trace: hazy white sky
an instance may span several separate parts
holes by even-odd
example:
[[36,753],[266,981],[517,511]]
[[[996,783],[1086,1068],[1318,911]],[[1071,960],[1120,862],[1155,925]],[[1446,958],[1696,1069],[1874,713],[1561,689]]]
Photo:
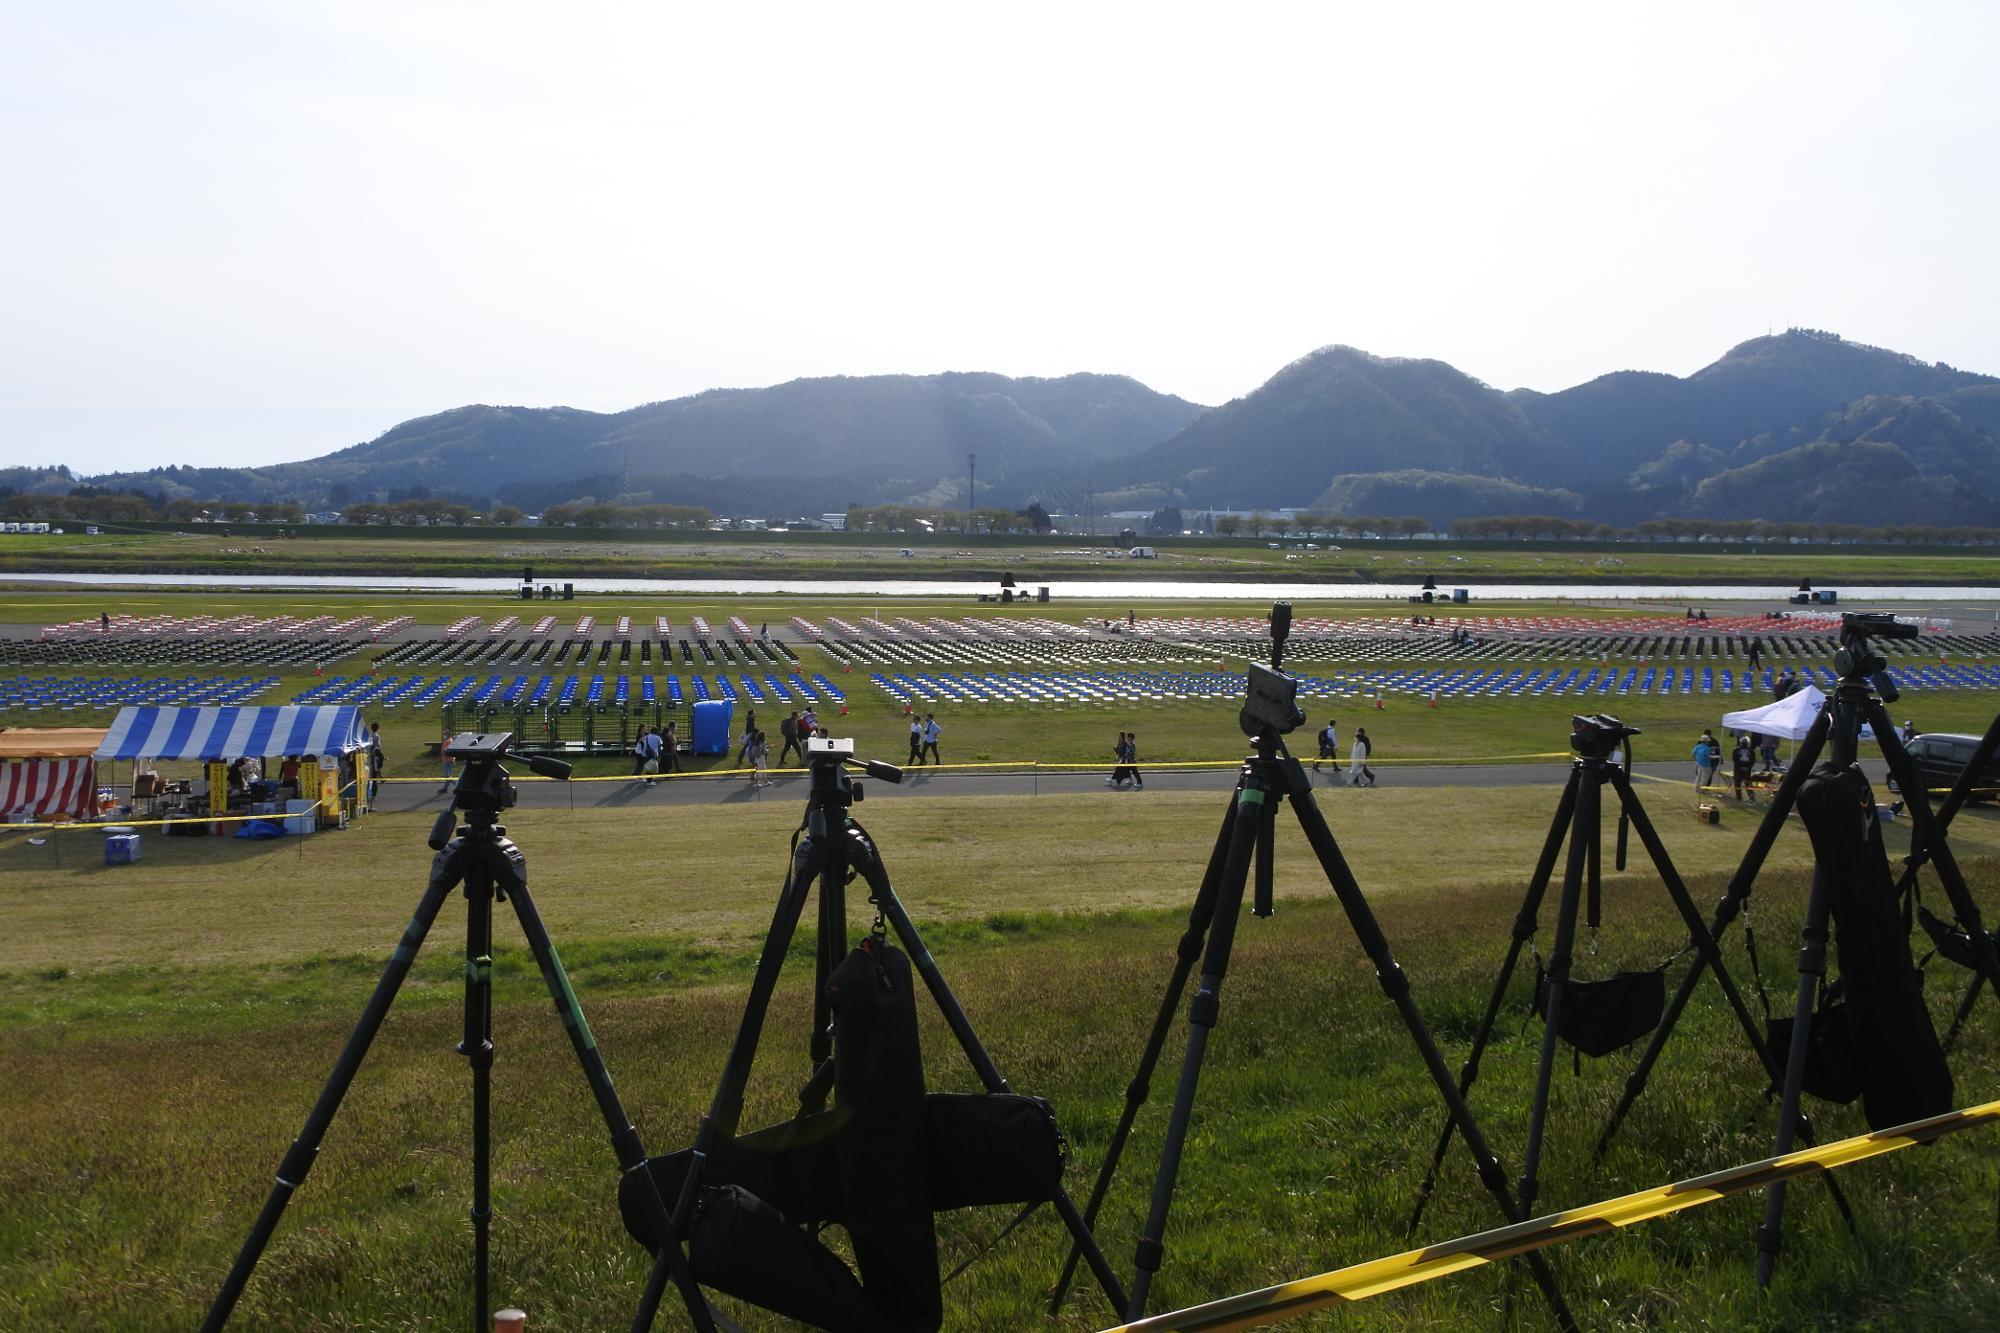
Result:
[[1293,358],[1327,342],[1446,360],[1499,387],[1560,388],[1614,368],[1692,371],[1744,338],[1799,323],[1978,370],[2000,371],[1994,244],[2000,7],[1990,4],[1039,4],[581,4],[12,1],[0,16],[0,462],[68,462],[86,472],[176,462],[248,464],[308,456],[368,438],[406,417],[470,401],[615,409],[703,389],[828,374],[983,369],[1024,375],[1117,371],[1206,404],[1244,395]]

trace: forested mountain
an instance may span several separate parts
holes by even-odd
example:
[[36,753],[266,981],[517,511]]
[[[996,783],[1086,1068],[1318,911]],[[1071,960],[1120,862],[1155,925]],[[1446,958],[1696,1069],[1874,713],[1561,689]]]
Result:
[[[1440,361],[1380,358],[1344,345],[1324,348],[1287,365],[1254,392],[1211,411],[1117,375],[1022,379],[979,373],[803,379],[765,389],[718,390],[615,412],[474,405],[403,423],[376,439],[310,461],[258,469],[176,468],[89,478],[88,484],[178,497],[302,501],[309,506],[428,497],[540,507],[581,497],[701,505],[722,513],[817,513],[861,503],[963,503],[968,454],[975,454],[982,503],[1069,509],[1091,492],[1099,508],[1174,506],[1419,514],[1441,528],[1457,517],[1526,512],[1578,515],[1621,525],[1667,515],[1872,523],[2000,524],[2000,380],[1805,329],[1749,340],[1689,377],[1625,370],[1555,393],[1497,390]],[[77,482],[50,469],[17,469],[10,490],[61,490]]]
[[[1785,519],[1840,516],[1854,522],[2000,522],[2000,381],[1805,329],[1747,341],[1690,377],[1624,370],[1551,395],[1522,390],[1503,394],[1438,362],[1381,359],[1346,347],[1328,347],[1286,367],[1258,390],[1199,418],[1171,439],[1131,460],[1121,477],[1128,493],[1165,504],[1271,507],[1306,503],[1340,512],[1416,512],[1442,526],[1454,517],[1510,512],[1577,513],[1618,524],[1677,514]],[[1878,510],[1871,518],[1844,512],[1864,499]]]
[[684,493],[691,486],[728,501],[714,506],[728,513],[784,496],[785,507],[809,511],[963,491],[969,455],[976,455],[980,493],[1005,498],[1032,493],[1054,475],[1120,458],[1155,444],[1197,416],[1203,408],[1120,376],[1078,374],[1056,379],[1017,379],[983,372],[934,375],[809,379],[762,389],[712,391],[616,413],[473,405],[402,423],[376,439],[317,459],[253,470],[179,468],[93,478],[94,483],[188,497],[300,498],[313,505],[423,493],[480,498],[517,496],[536,506],[578,496],[669,489],[653,499],[701,503]]

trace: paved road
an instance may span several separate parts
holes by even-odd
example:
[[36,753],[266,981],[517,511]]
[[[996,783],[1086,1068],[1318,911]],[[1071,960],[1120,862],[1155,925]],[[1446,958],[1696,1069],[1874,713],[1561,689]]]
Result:
[[[1234,784],[1235,769],[1152,770],[1143,791],[1109,791],[1104,780],[1106,770],[1023,773],[910,769],[901,785],[865,779],[869,800],[967,796],[1051,796],[1102,793],[1109,799],[1143,800],[1145,792],[1225,792]],[[596,780],[565,783],[537,780],[518,781],[519,805],[528,808],[612,809],[694,805],[801,804],[806,796],[804,769],[778,770],[769,786],[753,790],[743,777],[672,779],[648,786],[641,782]],[[1567,776],[1567,762],[1466,766],[1420,765],[1376,767],[1380,788],[1560,786]],[[435,781],[384,782],[376,806],[386,812],[439,811],[446,798]],[[1641,789],[1650,786],[1675,787],[1688,795],[1691,764],[1673,762],[1638,764]],[[1326,789],[1333,798],[1367,800],[1367,792],[1346,789],[1344,775],[1331,767],[1313,776],[1315,789]],[[1880,791],[1882,765],[1877,761],[1865,764]],[[525,774],[525,766],[512,766],[517,778]]]

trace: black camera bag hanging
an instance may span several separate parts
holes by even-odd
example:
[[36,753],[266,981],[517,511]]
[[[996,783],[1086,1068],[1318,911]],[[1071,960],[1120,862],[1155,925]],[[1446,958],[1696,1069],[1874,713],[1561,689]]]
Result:
[[[1664,966],[1642,971],[1624,971],[1597,981],[1570,981],[1565,985],[1558,1035],[1584,1056],[1603,1057],[1632,1044],[1656,1029],[1663,1017],[1665,1001]],[[1547,1020],[1547,973],[1538,960],[1533,1012]]]
[[1867,1121],[1876,1130],[1944,1113],[1953,1106],[1953,1080],[1926,1006],[1882,840],[1872,789],[1858,765],[1821,764],[1800,788],[1797,807],[1811,837],[1817,869],[1827,885],[1854,1060]]

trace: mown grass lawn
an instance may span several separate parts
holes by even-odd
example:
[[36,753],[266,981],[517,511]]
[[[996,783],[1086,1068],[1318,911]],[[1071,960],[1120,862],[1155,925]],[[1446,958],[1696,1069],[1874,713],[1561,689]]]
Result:
[[[51,866],[17,837],[0,855],[0,1327],[184,1328],[197,1321],[422,886],[424,817],[376,815],[349,832],[256,849],[221,840],[152,840],[140,867]],[[1283,825],[1277,917],[1244,923],[1206,1075],[1157,1299],[1161,1308],[1394,1251],[1439,1119],[1431,1087],[1300,838]],[[1215,796],[968,798],[866,807],[892,873],[998,1063],[1019,1088],[1054,1098],[1072,1145],[1071,1188],[1081,1196],[1111,1130],[1222,807]],[[656,1151],[686,1143],[721,1064],[779,877],[794,809],[510,813],[533,883],[629,1110]],[[1779,1285],[1768,1302],[1751,1295],[1758,1198],[1739,1199],[1557,1251],[1557,1275],[1586,1326],[1639,1328],[1990,1327],[2000,1272],[1991,1214],[2000,1141],[1979,1131],[1843,1173],[1862,1227],[1851,1243],[1817,1185],[1795,1185]],[[242,1328],[414,1328],[463,1321],[469,1084],[457,1042],[462,909],[454,898],[244,1300]],[[502,911],[498,958],[495,1292],[549,1328],[602,1328],[627,1320],[647,1267],[615,1217],[615,1163],[526,950]],[[1548,791],[1382,790],[1365,806],[1321,798],[1452,1065],[1474,1029],[1553,800]],[[1755,1062],[1712,987],[1703,989],[1624,1132],[1602,1164],[1587,1155],[1634,1051],[1559,1075],[1544,1171],[1543,1206],[1575,1204],[1765,1155],[1773,1122]],[[949,1327],[1030,1327],[1061,1259],[1060,1230],[1041,1216],[946,1292]],[[1578,964],[1585,976],[1660,963],[1682,939],[1650,871],[1609,872],[1606,930]],[[1472,1100],[1496,1148],[1517,1169],[1537,1035],[1520,979]],[[1343,1314],[1339,1327],[1501,1327],[1509,1280],[1498,1269],[1447,1279]],[[781,1118],[804,1071],[810,940],[799,941],[766,1037],[746,1124]],[[1753,902],[1772,1002],[1783,1008],[1804,892],[1805,837],[1787,832]],[[1706,909],[1749,836],[1750,821],[1733,815],[1716,829],[1669,817],[1646,791],[1670,846]],[[1126,1273],[1172,1079],[1161,1077],[1103,1224],[1113,1264]],[[1491,1226],[1496,1213],[1458,1154],[1420,1240]],[[1993,1095],[2000,1010],[1988,997],[1955,1061],[1961,1105]],[[1983,890],[2000,867],[2000,825],[1981,809],[1960,824],[1960,855]],[[943,1025],[926,1009],[923,1035],[934,1088],[974,1086]],[[945,1220],[947,1267],[998,1232],[1004,1209]],[[1966,974],[1936,962],[1928,991],[1942,1017]],[[1853,1107],[1814,1109],[1825,1138],[1863,1129]],[[1532,1285],[1514,1283],[1519,1326],[1544,1326]],[[1061,1327],[1108,1323],[1103,1305],[1077,1297]],[[1740,983],[1751,986],[1740,931],[1724,947]]]

